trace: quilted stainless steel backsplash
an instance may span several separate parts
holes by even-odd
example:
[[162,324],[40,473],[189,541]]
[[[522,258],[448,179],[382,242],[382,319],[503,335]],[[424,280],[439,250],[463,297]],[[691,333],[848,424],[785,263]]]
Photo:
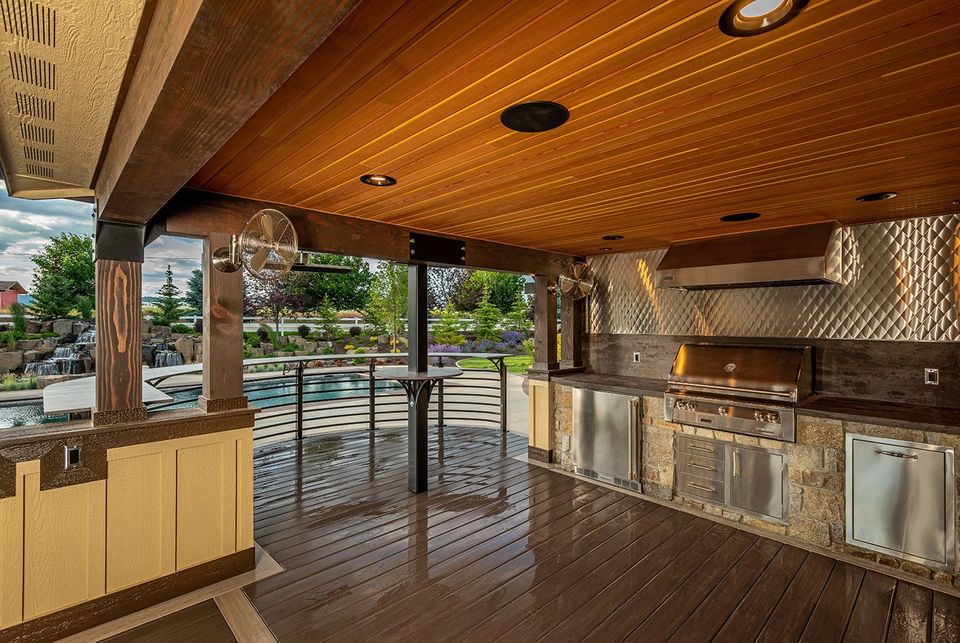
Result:
[[591,257],[589,262],[596,276],[596,288],[590,300],[591,331],[595,333],[775,337],[811,337],[845,339],[936,341],[960,341],[960,214],[846,227],[832,259],[842,262],[842,284],[697,291],[658,289],[654,285],[654,271],[666,249]]

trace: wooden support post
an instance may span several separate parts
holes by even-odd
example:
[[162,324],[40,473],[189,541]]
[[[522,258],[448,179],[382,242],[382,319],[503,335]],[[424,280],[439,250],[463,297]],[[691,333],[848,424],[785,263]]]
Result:
[[[427,339],[427,266],[419,264],[410,264],[408,268],[408,370],[412,372],[424,372],[428,370]],[[428,457],[428,426],[429,388],[411,401],[408,413],[408,487],[411,492],[420,493],[427,490]]]
[[561,347],[560,362],[561,368],[581,368],[583,364],[583,349],[582,342],[585,326],[586,302],[585,298],[575,300],[570,297],[561,296]]
[[534,366],[533,370],[542,372],[557,369],[559,365],[557,358],[557,305],[555,281],[545,275],[535,275],[535,299],[534,303],[535,329]]
[[243,280],[241,271],[227,273],[216,269],[212,263],[213,252],[219,248],[228,246],[231,235],[224,233],[211,233],[203,240],[203,365],[202,394],[198,400],[198,407],[207,412],[221,411],[247,407],[247,400],[243,393],[243,329]]
[[141,299],[141,261],[109,259],[98,256],[96,263],[96,396],[93,423],[98,426],[142,420],[148,416],[142,400]]

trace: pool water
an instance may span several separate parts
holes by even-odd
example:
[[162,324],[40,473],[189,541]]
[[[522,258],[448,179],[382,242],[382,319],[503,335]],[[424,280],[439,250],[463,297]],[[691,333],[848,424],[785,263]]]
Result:
[[46,424],[67,421],[67,415],[54,415],[48,416],[43,413],[42,406],[42,401],[38,400],[8,402],[0,404],[0,428],[8,428],[29,425]]

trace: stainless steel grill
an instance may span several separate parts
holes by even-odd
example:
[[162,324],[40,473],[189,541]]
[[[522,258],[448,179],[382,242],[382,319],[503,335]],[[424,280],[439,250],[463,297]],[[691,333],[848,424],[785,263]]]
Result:
[[795,440],[795,406],[812,394],[812,348],[808,346],[789,347],[701,344],[682,344],[673,363],[665,398],[665,419],[678,423],[764,437],[791,442]]

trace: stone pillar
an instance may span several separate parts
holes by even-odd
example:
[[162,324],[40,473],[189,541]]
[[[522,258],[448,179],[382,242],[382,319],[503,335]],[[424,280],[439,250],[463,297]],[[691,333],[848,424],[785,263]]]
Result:
[[215,268],[212,263],[213,252],[230,244],[230,235],[225,233],[211,233],[204,239],[202,264],[203,274],[203,365],[202,394],[198,400],[198,407],[208,413],[247,407],[247,400],[243,392],[243,279],[241,270],[231,273],[223,272]]

